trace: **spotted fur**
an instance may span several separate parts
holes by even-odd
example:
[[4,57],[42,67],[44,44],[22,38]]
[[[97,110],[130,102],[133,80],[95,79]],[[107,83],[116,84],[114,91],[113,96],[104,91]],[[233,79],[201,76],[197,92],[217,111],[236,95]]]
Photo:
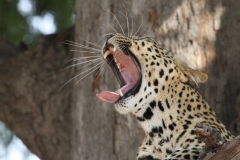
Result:
[[150,38],[132,38],[119,34],[117,34],[109,39],[109,44],[110,43],[119,48],[126,47],[136,57],[140,64],[142,72],[142,77],[140,89],[136,94],[121,100],[115,103],[115,107],[118,112],[125,114],[130,112],[134,114],[145,132],[145,137],[140,147],[137,157],[138,160],[152,160],[197,159],[204,144],[199,141],[195,134],[195,127],[197,123],[205,123],[212,127],[216,128],[220,132],[222,137],[227,141],[232,139],[233,137],[225,127],[216,117],[215,113],[205,101],[195,88],[190,85],[193,82],[197,84],[205,82],[207,79],[207,75],[203,73],[190,68],[177,57],[178,56],[161,47],[157,42]]

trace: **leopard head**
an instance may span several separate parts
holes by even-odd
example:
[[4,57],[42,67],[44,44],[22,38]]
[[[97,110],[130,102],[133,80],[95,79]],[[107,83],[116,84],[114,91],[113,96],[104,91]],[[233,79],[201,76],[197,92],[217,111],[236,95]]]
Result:
[[162,48],[158,43],[151,38],[147,37],[142,38],[134,37],[129,37],[118,33],[110,35],[108,38],[102,49],[102,53],[105,60],[111,67],[117,78],[121,88],[114,92],[106,91],[102,92],[96,95],[101,101],[106,102],[114,103],[117,111],[123,114],[131,112],[140,104],[148,104],[155,97],[160,97],[167,93],[164,90],[165,86],[176,82],[183,83],[189,83],[193,82],[198,83],[203,83],[208,79],[206,74],[192,69],[187,66],[184,62],[179,59],[177,55],[172,53],[167,50]]

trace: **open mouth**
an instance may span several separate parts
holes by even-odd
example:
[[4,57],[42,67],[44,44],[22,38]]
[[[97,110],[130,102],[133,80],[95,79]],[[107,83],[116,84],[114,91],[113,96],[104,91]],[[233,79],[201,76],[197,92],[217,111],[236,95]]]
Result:
[[[134,55],[127,49],[122,50],[117,47],[113,46],[114,45],[107,43],[109,44],[106,44],[103,50],[103,56],[104,58],[111,67],[114,73],[117,78],[120,85],[120,89],[116,90],[115,92],[107,91],[103,91],[100,93],[96,95],[98,99],[104,102],[114,103],[120,100],[128,97],[137,93],[139,90],[141,83],[141,77],[142,77],[141,73],[141,69],[138,61]],[[124,46],[120,48],[128,48]]]

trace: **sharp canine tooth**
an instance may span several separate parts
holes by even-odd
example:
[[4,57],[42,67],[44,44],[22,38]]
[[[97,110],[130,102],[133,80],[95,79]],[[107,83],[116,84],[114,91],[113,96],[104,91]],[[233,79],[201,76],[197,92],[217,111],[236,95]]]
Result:
[[116,51],[116,47],[114,47],[113,49],[114,53]]
[[104,54],[104,58],[105,60],[110,53],[111,53],[110,50],[107,50]]
[[119,93],[122,98],[123,94],[121,90],[119,90]]
[[121,68],[120,63],[116,63],[119,70],[121,73]]

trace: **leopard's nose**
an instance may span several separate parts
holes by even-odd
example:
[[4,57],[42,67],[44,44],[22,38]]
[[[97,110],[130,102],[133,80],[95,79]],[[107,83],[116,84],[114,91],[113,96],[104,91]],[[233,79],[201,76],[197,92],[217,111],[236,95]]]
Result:
[[111,34],[107,36],[107,38],[106,42],[115,35],[111,33]]
[[109,47],[113,47],[113,45],[109,43],[108,44],[108,40],[114,36],[116,35],[113,34],[111,34],[107,36],[107,39],[103,47],[103,55],[106,51],[106,49],[107,51]]
[[115,47],[110,43],[106,42],[103,48],[103,53],[104,55],[106,51],[109,50],[110,47],[113,48]]
[[107,37],[107,39],[104,45],[105,46],[107,46],[108,42],[108,40],[114,36],[115,35],[111,33],[111,35],[110,33]]

